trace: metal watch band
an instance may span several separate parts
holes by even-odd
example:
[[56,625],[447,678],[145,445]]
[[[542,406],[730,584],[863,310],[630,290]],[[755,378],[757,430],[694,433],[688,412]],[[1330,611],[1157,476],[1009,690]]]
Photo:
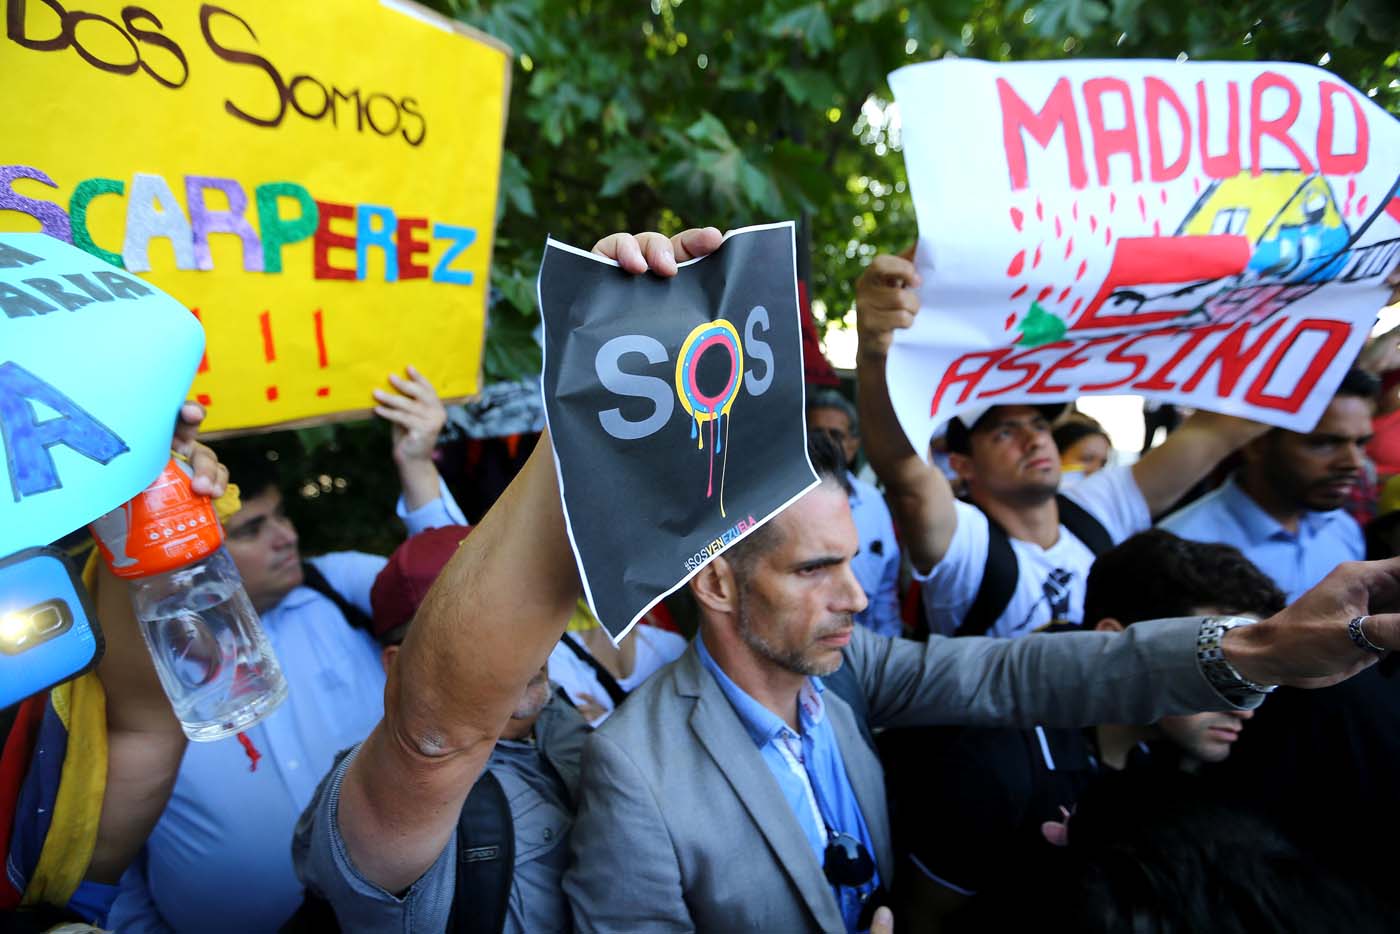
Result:
[[1258,696],[1274,691],[1278,685],[1264,685],[1253,682],[1243,677],[1225,657],[1222,645],[1225,633],[1238,626],[1253,624],[1251,620],[1235,617],[1206,617],[1201,622],[1197,640],[1197,656],[1200,669],[1212,687],[1228,700],[1241,706],[1255,701]]

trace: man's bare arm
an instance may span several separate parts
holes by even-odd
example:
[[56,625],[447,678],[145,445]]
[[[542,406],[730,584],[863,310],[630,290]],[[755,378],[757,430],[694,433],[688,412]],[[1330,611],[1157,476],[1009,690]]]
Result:
[[862,436],[866,454],[883,484],[903,541],[915,569],[926,574],[945,554],[957,525],[953,492],[946,478],[911,446],[895,414],[886,380],[886,357],[896,329],[910,327],[919,308],[914,288],[920,280],[912,262],[906,257],[882,255],[875,258],[857,284],[857,318],[859,343],[857,369],[859,407],[862,421]]
[[[186,747],[186,739],[161,686],[133,612],[128,586],[99,562],[98,583],[92,598],[107,641],[104,656],[97,670],[106,697],[108,772],[93,855],[85,879],[114,885],[146,840],[168,801]],[[187,457],[194,473],[194,491],[217,498],[223,494],[229,475],[210,450],[193,441],[204,412],[200,406],[188,402],[182,411],[172,447]]]
[[[463,804],[530,677],[538,671],[562,633],[581,587],[562,514],[551,445],[545,434],[517,478],[444,569],[426,597],[389,674],[385,692],[385,715],[363,744],[344,776],[338,810],[339,831],[360,874],[391,892],[403,892],[436,861],[454,831]],[[714,251],[721,239],[717,229],[691,230],[668,240],[659,234],[613,235],[600,242],[594,250],[617,260],[626,271],[674,275],[679,262]]]
[[1231,453],[1249,441],[1268,430],[1268,426],[1242,418],[1214,413],[1199,411],[1190,417],[1159,446],[1152,450],[1132,467],[1134,479],[1142,493],[1153,516],[1160,515],[1170,509],[1181,497]]

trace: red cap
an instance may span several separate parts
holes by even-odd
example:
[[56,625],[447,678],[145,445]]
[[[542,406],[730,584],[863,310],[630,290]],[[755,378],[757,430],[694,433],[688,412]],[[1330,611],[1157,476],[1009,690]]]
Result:
[[374,637],[379,640],[397,628],[410,622],[434,581],[473,527],[461,525],[452,525],[425,530],[407,539],[394,552],[376,578],[370,592]]

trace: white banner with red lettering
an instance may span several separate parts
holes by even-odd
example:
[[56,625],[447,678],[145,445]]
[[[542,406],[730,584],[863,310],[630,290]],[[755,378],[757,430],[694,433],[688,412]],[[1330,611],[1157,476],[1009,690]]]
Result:
[[913,328],[898,334],[887,367],[896,412],[917,451],[950,416],[977,405],[1067,400],[1086,394],[1134,393],[1307,431],[1314,425],[1389,294],[1383,280],[1400,258],[1400,122],[1326,70],[1297,64],[1139,61],[1065,61],[1007,64],[957,60],[908,66],[889,76],[899,107],[909,181],[919,222],[920,313]]

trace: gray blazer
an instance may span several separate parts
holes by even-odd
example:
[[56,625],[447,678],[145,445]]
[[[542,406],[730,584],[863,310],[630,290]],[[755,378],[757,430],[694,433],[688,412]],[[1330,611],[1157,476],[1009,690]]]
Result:
[[[564,882],[578,931],[636,932],[671,931],[844,931],[844,923],[816,856],[749,734],[692,645],[682,657],[652,677],[585,743],[578,813],[571,837],[572,861]],[[870,726],[938,724],[1079,726],[1107,722],[1149,723],[1167,714],[1226,709],[1231,706],[1207,684],[1195,661],[1199,619],[1137,623],[1121,634],[1087,632],[1025,637],[1015,640],[934,637],[926,644],[878,636],[859,626],[844,654],[868,703]],[[823,700],[871,836],[882,880],[892,880],[894,871],[882,768],[861,736],[850,706],[829,690]]]

